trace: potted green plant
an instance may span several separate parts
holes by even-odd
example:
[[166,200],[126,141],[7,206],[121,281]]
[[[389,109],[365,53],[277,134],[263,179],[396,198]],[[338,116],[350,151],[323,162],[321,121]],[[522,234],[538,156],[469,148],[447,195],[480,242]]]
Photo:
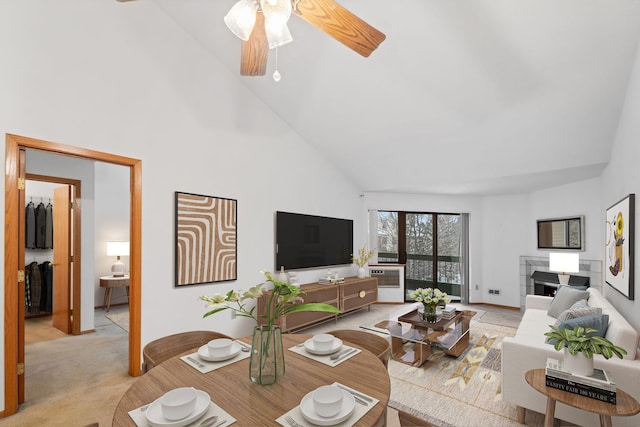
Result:
[[552,330],[544,334],[547,338],[546,341],[552,343],[556,351],[564,350],[564,367],[571,372],[577,374],[587,376],[593,375],[593,354],[600,354],[606,359],[616,356],[621,359],[628,353],[624,348],[617,346],[610,341],[603,337],[592,335],[598,330],[590,328],[584,328],[578,325],[572,329],[568,328],[559,328],[549,324]]

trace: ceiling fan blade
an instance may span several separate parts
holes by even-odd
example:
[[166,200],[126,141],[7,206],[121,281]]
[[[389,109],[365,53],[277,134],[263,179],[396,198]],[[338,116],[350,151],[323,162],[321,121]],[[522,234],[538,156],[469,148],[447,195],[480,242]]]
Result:
[[296,5],[294,12],[307,22],[315,26],[327,34],[363,56],[367,57],[385,40],[386,36],[382,33],[355,15],[332,0],[300,0]]
[[264,76],[266,72],[266,68],[269,49],[265,31],[264,17],[263,13],[257,13],[255,26],[248,41],[242,41],[241,62],[241,69],[240,74],[243,76]]

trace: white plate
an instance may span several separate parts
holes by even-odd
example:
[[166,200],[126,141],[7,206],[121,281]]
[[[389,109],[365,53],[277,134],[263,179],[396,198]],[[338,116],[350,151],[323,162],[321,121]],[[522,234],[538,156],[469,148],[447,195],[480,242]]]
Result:
[[313,391],[304,396],[299,407],[304,418],[311,423],[320,426],[332,426],[342,422],[349,418],[353,412],[355,407],[355,399],[349,392],[342,390],[344,397],[342,407],[338,414],[332,417],[323,417],[316,414],[313,405],[312,395]]
[[224,361],[230,359],[236,356],[242,350],[242,346],[236,342],[233,342],[230,351],[227,355],[214,357],[210,355],[208,349],[208,345],[205,344],[198,349],[198,356],[206,361],[213,361],[211,362]]
[[145,413],[146,419],[152,427],[182,427],[195,421],[204,414],[208,410],[211,400],[209,394],[201,390],[197,390],[197,395],[195,409],[190,415],[180,420],[174,421],[170,421],[163,417],[159,398],[149,405]]
[[309,338],[311,339],[306,340],[304,344],[305,349],[309,352],[313,354],[320,355],[326,355],[334,353],[338,351],[342,346],[342,340],[338,338],[335,338],[332,347],[326,350],[322,350],[316,349],[314,345],[313,338]]

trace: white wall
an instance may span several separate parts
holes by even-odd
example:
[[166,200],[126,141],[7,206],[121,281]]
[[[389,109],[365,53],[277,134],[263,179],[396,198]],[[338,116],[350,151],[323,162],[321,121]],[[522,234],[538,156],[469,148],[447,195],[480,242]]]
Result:
[[[240,76],[224,68],[150,2],[139,1],[124,6],[116,1],[36,0],[27,2],[0,2],[0,51],[8,67],[0,67],[0,134],[11,133],[136,158],[142,160],[142,344],[163,335],[194,329],[216,329],[234,336],[248,335],[252,324],[244,319],[231,320],[228,312],[203,320],[204,307],[197,296],[236,288],[245,289],[262,281],[259,271],[274,265],[274,211],[279,210],[354,219],[355,246],[366,243],[366,220],[359,189],[240,84]],[[174,191],[182,191],[238,199],[238,281],[174,288]],[[309,270],[299,274],[301,283],[315,281],[322,271]],[[340,268],[341,274],[355,275],[354,266]],[[0,402],[4,401],[4,372],[0,380]],[[4,366],[4,343],[0,343],[0,366]],[[83,248],[96,249],[92,241],[83,243]],[[0,306],[4,311],[4,294],[0,292]],[[4,328],[4,315],[0,315],[0,325]],[[4,137],[0,149],[4,153]]]
[[585,250],[578,253],[581,259],[602,260],[604,253],[604,236],[603,227],[604,215],[603,202],[601,198],[602,179],[595,178],[540,191],[534,192],[529,194],[527,210],[528,214],[527,234],[528,242],[526,250],[522,255],[537,256],[547,256],[550,250],[537,250],[536,220],[541,219],[574,216],[583,215],[585,219]]
[[611,154],[611,161],[603,173],[602,178],[603,185],[601,194],[602,204],[601,208],[602,212],[601,221],[603,238],[604,240],[604,211],[630,193],[636,193],[636,208],[635,222],[636,226],[635,239],[635,284],[634,288],[635,300],[631,301],[608,285],[604,285],[605,295],[637,330],[640,330],[640,254],[638,232],[640,228],[640,155],[640,103],[640,48],[639,48],[633,70],[631,74],[625,103],[619,124],[618,130]]
[[[478,301],[501,305],[517,307],[519,303],[519,259],[526,247],[526,232],[528,225],[526,195],[509,195],[503,196],[484,197],[482,201],[481,234],[479,254],[482,258],[481,295]],[[499,290],[499,295],[489,294],[490,289]]]

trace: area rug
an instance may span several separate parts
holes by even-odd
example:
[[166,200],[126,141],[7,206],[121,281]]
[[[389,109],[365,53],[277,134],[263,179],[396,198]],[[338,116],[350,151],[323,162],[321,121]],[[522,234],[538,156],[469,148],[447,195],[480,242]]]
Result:
[[392,387],[389,405],[396,409],[411,413],[437,426],[518,426],[516,410],[515,405],[502,401],[501,377],[501,357],[502,339],[506,336],[515,336],[516,329],[509,327],[473,321],[470,328],[470,343],[458,359],[447,355],[435,349],[431,359],[419,367],[414,367],[391,360],[389,366]]
[[104,316],[121,328],[126,331],[129,332],[129,313],[127,312],[124,312],[120,313],[115,313],[107,314]]

